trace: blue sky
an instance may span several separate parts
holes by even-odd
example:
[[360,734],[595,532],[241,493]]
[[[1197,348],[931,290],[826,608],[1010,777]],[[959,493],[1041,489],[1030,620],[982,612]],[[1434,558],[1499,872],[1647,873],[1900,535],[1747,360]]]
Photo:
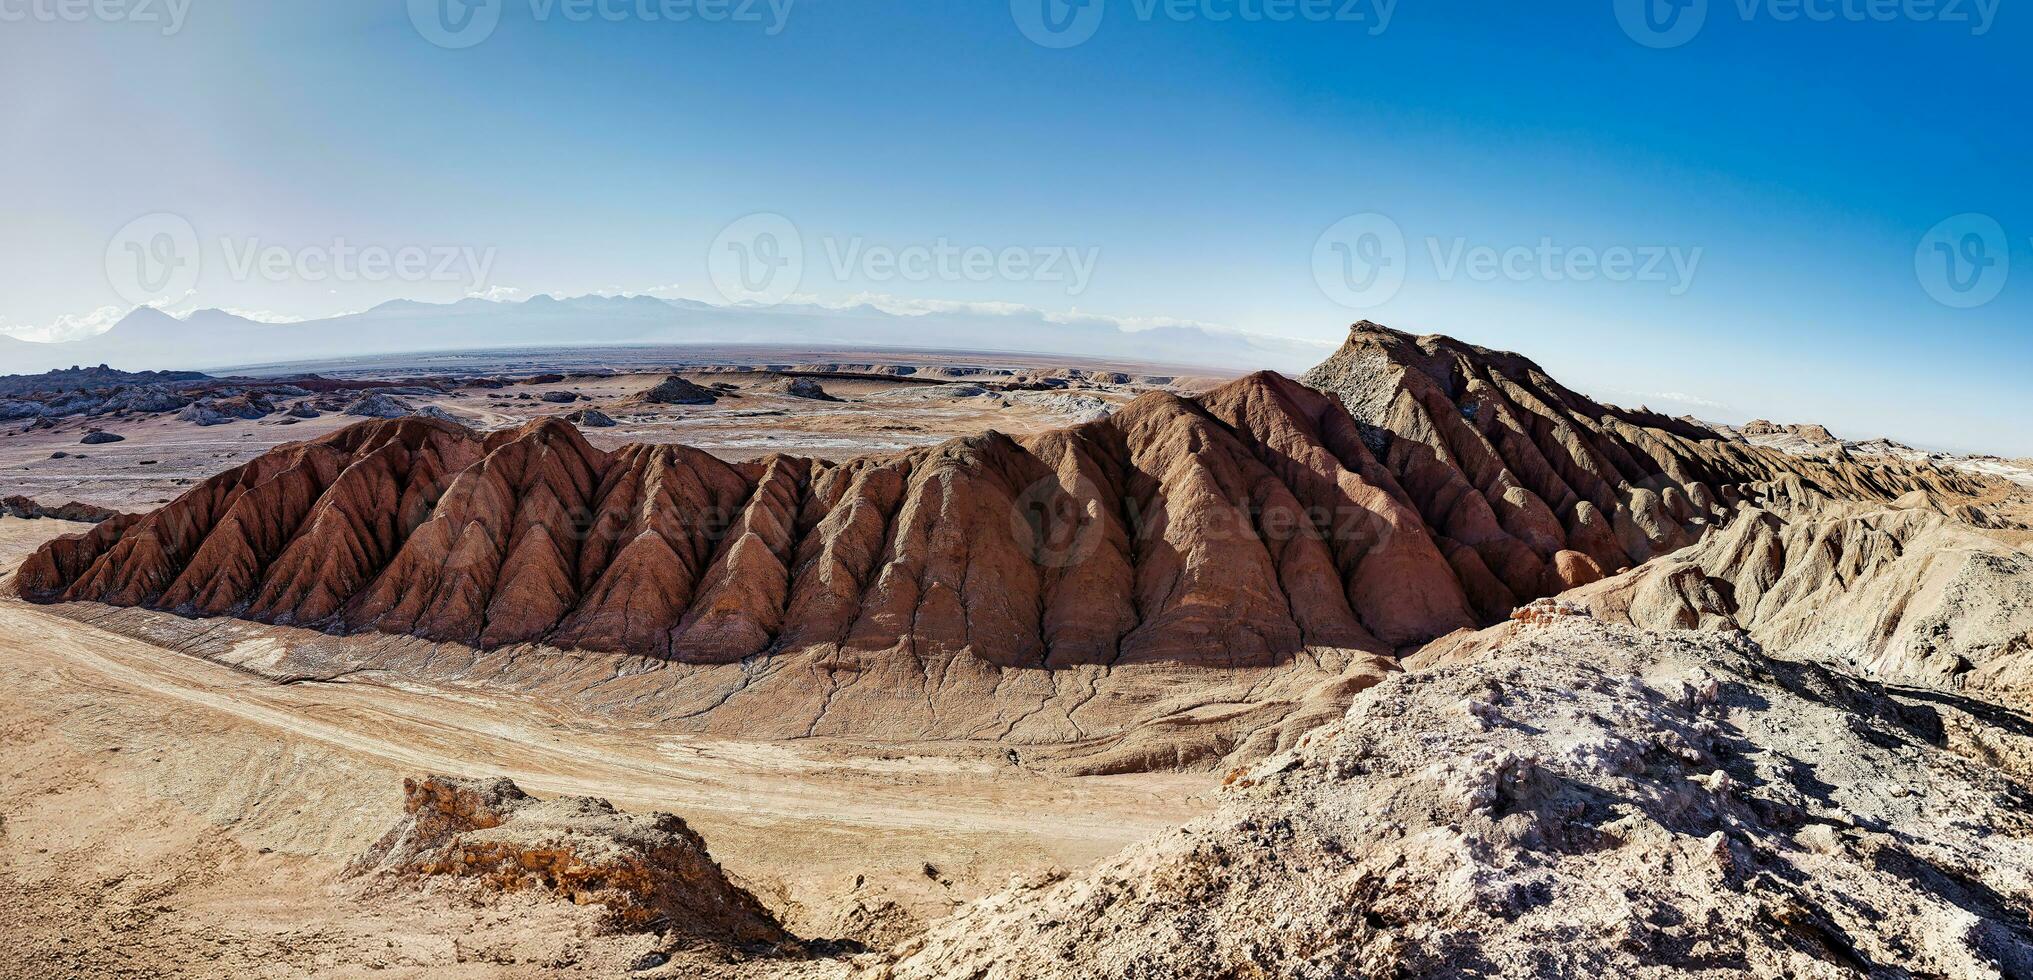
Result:
[[[1786,18],[1787,0],[1710,0],[1692,39],[1662,50],[1634,41],[1612,4],[1393,3],[1326,3],[1100,0],[1091,38],[1060,50],[1033,43],[1017,26],[1022,3],[796,0],[700,8],[684,23],[642,17],[678,0],[608,0],[583,19],[563,0],[499,0],[500,24],[478,44],[453,51],[427,41],[403,0],[319,4],[192,0],[170,33],[171,0],[113,22],[54,15],[56,0],[0,0],[0,144],[8,211],[0,227],[0,330],[34,338],[90,329],[132,304],[108,279],[108,244],[137,216],[168,212],[190,222],[204,251],[201,274],[168,308],[218,306],[284,319],[358,310],[388,299],[624,290],[719,300],[705,258],[723,228],[754,211],[786,215],[806,242],[800,299],[1015,304],[1331,341],[1358,318],[1526,352],[1562,379],[1609,399],[1722,417],[1822,421],[1845,437],[1885,434],[1932,446],[2033,455],[2033,180],[2033,74],[2023,67],[2033,33],[2023,11],[1981,5],[1813,0],[1834,19]],[[335,244],[488,249],[486,281],[234,274],[232,251],[317,249]],[[1092,274],[1077,284],[1035,276],[901,278],[828,258],[870,245],[905,250],[937,245],[1093,256]],[[1993,299],[1965,310],[1935,300],[1914,255],[1940,221],[1968,212],[1994,221],[2012,267]],[[1359,214],[1384,215],[1404,239],[1400,288],[1340,304],[1315,276],[1322,233]],[[1663,256],[1656,276],[1553,277],[1537,260],[1478,276],[1467,257],[1521,250],[1584,262],[1629,252]]]

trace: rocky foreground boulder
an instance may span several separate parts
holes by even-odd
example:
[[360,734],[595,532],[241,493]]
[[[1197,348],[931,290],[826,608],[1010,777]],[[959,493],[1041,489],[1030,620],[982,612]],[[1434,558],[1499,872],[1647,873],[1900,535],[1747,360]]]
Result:
[[384,882],[417,884],[443,878],[465,885],[479,899],[535,888],[575,903],[602,905],[617,929],[658,932],[752,950],[772,950],[795,941],[752,895],[729,881],[699,836],[678,817],[669,813],[632,814],[620,812],[603,800],[585,797],[533,799],[508,779],[477,780],[435,776],[404,780],[404,816],[354,864],[350,873]]
[[1533,620],[1496,648],[1433,670],[1396,675],[1358,696],[1342,721],[1315,731],[1299,747],[1232,774],[1220,810],[1076,875],[1046,874],[970,906],[864,971],[881,978],[1052,978],[1631,977],[1734,976],[1817,978],[1924,976],[1965,979],[2033,976],[2033,725],[1990,723],[1994,708],[1948,696],[1905,698],[1822,667],[1771,659],[1743,634],[1643,631],[1566,613]]

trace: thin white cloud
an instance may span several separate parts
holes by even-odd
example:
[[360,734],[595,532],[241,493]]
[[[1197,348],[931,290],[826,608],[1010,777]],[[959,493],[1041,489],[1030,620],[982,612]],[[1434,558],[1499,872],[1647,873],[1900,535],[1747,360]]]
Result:
[[267,310],[253,310],[231,307],[220,307],[219,311],[244,319],[267,324],[288,324],[301,322],[310,318]]
[[59,343],[86,339],[105,332],[121,319],[128,311],[116,306],[109,305],[81,314],[66,314],[47,324],[37,325],[16,324],[0,321],[0,332],[21,340],[48,343]]
[[[84,340],[103,334],[138,307],[128,308],[108,304],[83,314],[63,314],[51,322],[38,325],[9,323],[4,317],[0,317],[0,334],[31,342],[60,343]],[[195,309],[195,288],[178,296],[159,299],[147,305],[174,317],[187,318]],[[274,318],[264,322],[293,322],[302,318],[286,319],[284,314],[265,314]],[[228,310],[238,315],[259,318],[240,311]]]
[[494,302],[507,302],[516,301],[525,291],[517,287],[498,285],[492,285],[483,290],[471,291],[466,294],[467,299],[479,299]]
[[1619,402],[1634,402],[1639,403],[1662,402],[1713,410],[1729,410],[1730,405],[1697,395],[1678,391],[1649,391],[1621,388],[1608,388],[1607,391]]
[[1680,392],[1669,391],[1653,393],[1650,397],[1661,400],[1672,401],[1710,408],[1728,408],[1726,404],[1691,394]]

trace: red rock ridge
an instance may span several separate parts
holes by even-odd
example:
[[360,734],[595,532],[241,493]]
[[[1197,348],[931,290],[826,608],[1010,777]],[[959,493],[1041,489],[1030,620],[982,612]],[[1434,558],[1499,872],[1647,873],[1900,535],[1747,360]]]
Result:
[[992,432],[910,452],[835,463],[780,457],[733,465],[682,445],[634,445],[603,452],[555,418],[485,436],[433,418],[366,421],[316,441],[287,445],[205,482],[163,508],[47,544],[21,566],[14,587],[33,602],[90,601],[354,632],[407,634],[487,648],[530,642],[694,663],[734,663],[759,654],[798,650],[907,655],[927,664],[962,656],[1004,668],[1173,663],[1225,667],[1269,666],[1318,648],[1384,653],[1508,615],[1512,608],[1685,545],[1757,483],[1793,479],[1839,495],[1890,497],[1916,488],[1965,493],[1973,478],[1928,469],[1817,462],[1721,440],[1682,421],[1600,405],[1561,387],[1524,358],[1358,323],[1349,344],[1301,383],[1264,371],[1191,399],[1154,391],[1104,420],[1018,439]]

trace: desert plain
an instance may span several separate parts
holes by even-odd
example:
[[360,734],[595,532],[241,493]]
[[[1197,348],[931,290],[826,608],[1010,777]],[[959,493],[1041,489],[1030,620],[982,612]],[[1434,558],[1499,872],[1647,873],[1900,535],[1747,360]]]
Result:
[[1838,438],[1811,424],[1723,426],[1603,404],[1563,387],[1523,356],[1361,323],[1343,348],[1302,378],[967,352],[756,349],[513,351],[276,367],[199,381],[101,376],[13,395],[0,460],[0,912],[5,976],[1335,977],[1340,976],[2033,976],[2033,551],[2033,465]]

